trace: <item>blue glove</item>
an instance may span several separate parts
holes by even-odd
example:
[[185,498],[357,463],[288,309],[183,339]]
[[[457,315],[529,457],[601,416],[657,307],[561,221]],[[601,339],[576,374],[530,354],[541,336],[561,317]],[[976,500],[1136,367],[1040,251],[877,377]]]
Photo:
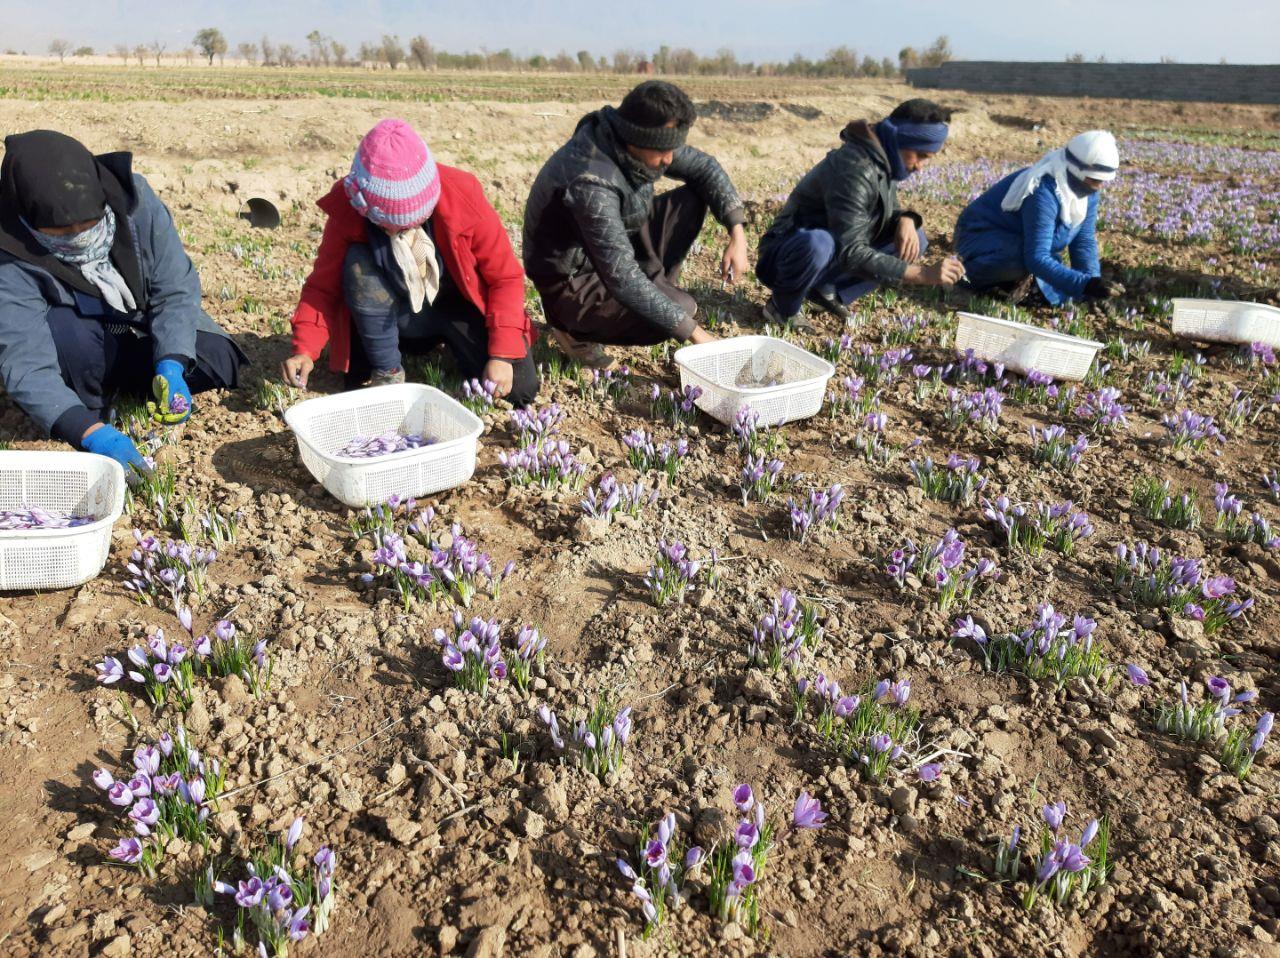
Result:
[[156,375],[153,381],[152,388],[157,402],[149,405],[154,420],[165,425],[175,425],[184,421],[190,416],[193,406],[191,392],[184,378],[185,372],[183,365],[175,359],[162,359],[156,366]]
[[83,438],[81,444],[85,451],[113,459],[124,467],[127,478],[132,478],[131,470],[144,475],[151,473],[151,469],[130,438],[112,426],[104,424]]

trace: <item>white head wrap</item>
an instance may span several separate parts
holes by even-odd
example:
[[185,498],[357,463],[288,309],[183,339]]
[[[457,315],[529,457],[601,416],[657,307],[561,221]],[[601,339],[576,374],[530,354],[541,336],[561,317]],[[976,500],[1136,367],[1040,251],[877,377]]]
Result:
[[1078,179],[1090,179],[1109,181],[1115,178],[1119,165],[1119,152],[1114,136],[1108,131],[1097,130],[1081,133],[1071,139],[1066,147],[1048,153],[1014,179],[1001,204],[1003,210],[1012,212],[1020,209],[1025,199],[1034,192],[1045,175],[1051,174],[1054,179],[1054,188],[1060,204],[1060,219],[1068,226],[1077,226],[1084,221],[1088,211],[1088,195],[1078,196],[1071,187],[1068,178],[1069,173]]

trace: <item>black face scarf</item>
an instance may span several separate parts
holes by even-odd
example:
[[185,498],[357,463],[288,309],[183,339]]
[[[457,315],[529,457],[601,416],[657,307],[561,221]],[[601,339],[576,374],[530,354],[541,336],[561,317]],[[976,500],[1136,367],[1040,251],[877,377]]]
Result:
[[146,310],[147,292],[128,220],[134,204],[128,154],[116,154],[98,159],[79,141],[55,131],[37,130],[5,137],[5,155],[0,170],[0,248],[17,258],[46,270],[72,288],[98,298],[99,290],[78,271],[57,259],[39,244],[27,228],[57,228],[100,219],[108,205],[115,215],[117,226],[110,259],[125,279],[139,310]]
[[5,165],[12,184],[14,198],[20,214],[27,224],[36,229],[65,227],[101,218],[108,199],[101,181],[97,161],[87,148],[75,139],[54,131],[38,130],[7,137],[5,141]]

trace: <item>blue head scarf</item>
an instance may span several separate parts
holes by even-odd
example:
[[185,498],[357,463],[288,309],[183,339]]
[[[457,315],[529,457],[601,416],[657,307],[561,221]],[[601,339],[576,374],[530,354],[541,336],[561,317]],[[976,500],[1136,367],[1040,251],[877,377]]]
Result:
[[906,180],[910,175],[903,163],[899,150],[906,149],[932,153],[938,152],[945,143],[949,130],[948,124],[942,122],[922,123],[886,118],[875,125],[875,131],[889,161],[891,177],[896,181]]

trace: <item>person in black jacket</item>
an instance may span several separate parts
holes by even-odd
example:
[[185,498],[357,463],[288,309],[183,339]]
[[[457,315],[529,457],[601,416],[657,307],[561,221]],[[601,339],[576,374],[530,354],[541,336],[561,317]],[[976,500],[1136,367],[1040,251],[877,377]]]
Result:
[[887,118],[873,125],[865,121],[850,122],[840,134],[843,143],[801,179],[760,243],[757,276],[773,293],[763,312],[767,321],[803,325],[798,315],[806,299],[839,318],[848,318],[847,304],[886,282],[950,286],[963,277],[963,265],[953,257],[926,267],[918,262],[928,247],[920,214],[899,207],[896,184],[919,170],[941,149],[948,132],[949,111],[928,100],[914,99],[900,104]]
[[[700,233],[708,208],[730,235],[721,263],[721,277],[730,282],[744,274],[748,265],[742,201],[717,160],[684,143],[696,116],[691,101],[681,89],[662,81],[645,81],[630,92],[616,109],[607,106],[582,118],[571,140],[549,159],[536,178],[527,201],[523,233],[523,260],[526,272],[539,291],[552,337],[568,355],[594,368],[605,368],[613,361],[599,344],[645,345],[673,338],[698,343],[714,338],[695,322],[696,301],[677,285],[682,264]],[[687,184],[654,198],[654,184],[665,175]]]

